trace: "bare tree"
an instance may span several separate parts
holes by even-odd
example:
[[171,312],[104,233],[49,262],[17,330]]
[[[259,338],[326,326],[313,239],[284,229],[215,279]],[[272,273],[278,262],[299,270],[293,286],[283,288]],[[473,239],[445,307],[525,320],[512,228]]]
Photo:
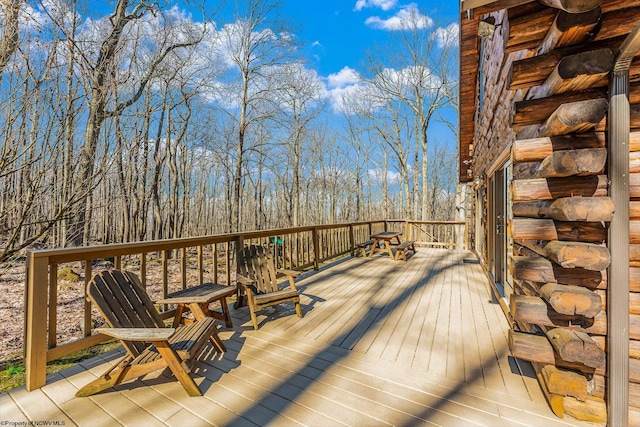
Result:
[[[395,33],[396,37],[391,41],[393,49],[385,50],[385,59],[381,60],[370,56],[369,61],[372,77],[367,81],[379,91],[387,94],[393,99],[406,105],[413,114],[413,124],[416,141],[415,162],[421,156],[422,195],[420,204],[421,218],[425,220],[430,219],[429,199],[430,195],[429,168],[429,129],[435,120],[446,119],[443,112],[458,108],[455,100],[457,89],[457,82],[455,66],[456,62],[457,33],[455,26],[433,29],[425,24],[425,18],[414,10],[406,20],[403,28]],[[413,211],[414,216],[418,213],[417,204]],[[414,175],[414,184],[417,184],[417,175]]]
[[235,154],[235,167],[233,173],[233,189],[231,209],[231,231],[237,231],[240,225],[240,205],[244,172],[247,133],[252,125],[269,117],[277,106],[273,105],[272,90],[267,70],[285,63],[292,57],[294,46],[287,30],[276,20],[270,21],[278,11],[279,5],[278,0],[248,0],[244,14],[238,17],[235,23],[224,28],[223,33],[226,48],[234,65],[236,74],[234,80],[238,84],[230,88],[237,101],[236,108],[231,108],[229,112],[237,127],[237,138]]
[[[117,0],[114,13],[109,17],[110,26],[105,37],[101,42],[97,59],[85,55],[86,67],[90,71],[88,100],[89,108],[84,136],[84,140],[79,161],[77,182],[84,188],[91,188],[95,183],[93,179],[95,160],[94,154],[97,148],[102,125],[107,118],[119,115],[126,109],[138,101],[143,94],[146,86],[156,74],[157,69],[173,51],[195,45],[202,40],[202,33],[189,35],[189,29],[181,26],[182,35],[178,36],[178,26],[171,28],[171,20],[167,19],[167,26],[165,31],[160,32],[159,38],[155,41],[159,47],[153,57],[140,67],[141,74],[130,95],[122,98],[112,110],[106,109],[112,86],[106,81],[113,71],[119,50],[124,42],[123,35],[127,26],[143,19],[147,13],[160,13],[154,5],[130,0]],[[86,221],[87,212],[91,210],[90,199],[86,199],[86,203],[79,203],[68,233],[72,241],[76,246],[89,241],[90,222]],[[81,228],[85,229],[83,233],[78,232]],[[179,41],[184,39],[185,32],[187,41]]]
[[304,68],[303,63],[290,63],[279,68],[277,72],[278,88],[276,95],[282,110],[281,116],[277,122],[282,129],[285,140],[283,144],[287,151],[287,163],[291,168],[290,202],[289,207],[290,225],[297,228],[301,223],[301,190],[303,151],[303,146],[310,123],[320,115],[326,104],[321,100],[322,86],[320,79],[315,72]]
[[14,53],[17,49],[19,44],[19,18],[21,6],[25,3],[25,0],[0,0],[0,8],[0,16],[3,16],[4,25],[0,26],[0,81],[1,81],[3,71]]

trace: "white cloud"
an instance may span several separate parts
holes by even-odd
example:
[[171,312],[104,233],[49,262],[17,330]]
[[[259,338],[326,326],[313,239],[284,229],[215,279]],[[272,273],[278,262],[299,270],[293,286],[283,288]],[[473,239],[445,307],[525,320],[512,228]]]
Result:
[[448,47],[453,47],[457,45],[459,41],[459,23],[453,23],[445,28],[439,27],[434,33],[434,37],[436,38],[438,46],[441,48]]
[[331,104],[334,111],[345,111],[345,99],[357,97],[361,87],[361,80],[357,71],[349,67],[346,66],[337,73],[330,74],[327,78],[327,97]]
[[352,85],[360,81],[360,78],[357,71],[347,66],[346,66],[337,73],[330,74],[328,77],[328,84],[329,88],[344,88],[347,86]]
[[[373,182],[378,184],[382,184],[385,179],[384,172],[378,169],[369,169],[367,172],[368,175]],[[401,177],[400,173],[395,171],[387,170],[386,175],[386,180],[388,185],[392,185],[397,184],[401,182]]]
[[370,17],[366,19],[365,24],[372,28],[393,31],[408,29],[422,29],[427,28],[433,25],[433,20],[429,17],[420,13],[417,4],[412,3],[402,7],[393,17],[385,19],[378,16]]
[[312,43],[312,47],[322,47],[322,45],[319,41],[315,41]]
[[354,8],[355,11],[359,11],[365,8],[369,8],[376,7],[380,8],[385,11],[392,9],[397,4],[397,0],[357,0],[356,4]]

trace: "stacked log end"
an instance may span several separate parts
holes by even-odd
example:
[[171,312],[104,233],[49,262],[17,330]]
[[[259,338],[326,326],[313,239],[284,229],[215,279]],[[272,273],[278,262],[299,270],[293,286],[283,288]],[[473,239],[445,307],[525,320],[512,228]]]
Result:
[[594,392],[593,377],[605,378],[606,356],[602,341],[593,337],[606,337],[606,312],[602,294],[607,288],[606,271],[611,261],[607,245],[606,221],[611,221],[615,207],[609,197],[605,169],[607,158],[605,135],[595,129],[606,116],[608,103],[605,97],[597,96],[579,99],[570,94],[563,103],[561,93],[587,89],[601,83],[611,67],[611,51],[603,50],[556,57],[558,65],[545,80],[532,87],[525,102],[531,103],[546,97],[554,97],[551,104],[555,107],[545,116],[527,117],[527,109],[520,113],[517,120],[529,124],[520,131],[512,149],[512,176],[511,191],[513,215],[509,230],[514,246],[510,267],[514,282],[514,293],[511,299],[511,313],[521,331],[511,331],[510,346],[513,356],[532,361],[542,388],[554,412],[559,416],[569,415],[579,419],[600,422],[606,421],[606,404],[602,396]]
[[[511,150],[512,178],[510,191],[513,217],[509,225],[509,234],[513,241],[513,254],[509,263],[514,285],[510,309],[516,324],[509,337],[512,355],[532,362],[543,390],[553,411],[559,416],[569,415],[582,420],[606,423],[607,269],[610,263],[607,226],[616,211],[609,194],[607,171],[607,140],[608,84],[615,56],[622,40],[637,23],[638,6],[598,0],[539,0],[556,11],[554,21],[547,33],[526,31],[524,21],[548,22],[550,9],[538,10],[535,16],[519,17],[513,26],[519,31],[510,35],[506,50],[517,51],[525,46],[534,53],[511,63],[509,88],[524,95],[512,105],[511,130],[517,134]],[[634,78],[631,83],[630,200],[630,300],[629,416],[640,424],[640,82]],[[636,60],[631,74],[635,75],[640,62]]]

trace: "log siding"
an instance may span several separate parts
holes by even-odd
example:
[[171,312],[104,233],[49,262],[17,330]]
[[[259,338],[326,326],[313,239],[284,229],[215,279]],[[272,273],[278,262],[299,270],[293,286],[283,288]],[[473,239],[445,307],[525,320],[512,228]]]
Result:
[[[511,147],[512,181],[509,189],[513,215],[508,230],[513,241],[511,264],[515,292],[508,315],[515,320],[511,354],[532,361],[542,389],[555,415],[614,425],[640,425],[640,400],[636,392],[640,387],[640,318],[640,273],[640,201],[640,63],[638,50],[626,49],[623,96],[628,120],[620,122],[619,103],[611,96],[609,83],[619,66],[619,52],[631,44],[629,34],[639,30],[640,8],[636,2],[619,0],[547,0],[535,2],[486,2],[474,7],[468,0],[461,16],[461,56],[467,65],[460,92],[471,89],[464,84],[473,77],[474,97],[461,97],[461,116],[474,117],[473,124],[461,129],[461,159],[465,158],[465,169],[461,168],[461,182],[474,182],[477,197],[482,197],[500,154]],[[490,201],[478,198],[477,203],[483,205],[481,223],[486,241],[477,244],[484,249],[481,258],[488,263]],[[499,24],[493,40],[480,40],[471,30],[490,15]],[[521,297],[534,298],[526,304],[514,302]],[[480,70],[469,69],[469,64],[479,64]],[[475,44],[483,49],[466,49]],[[607,307],[623,308],[609,312]]]

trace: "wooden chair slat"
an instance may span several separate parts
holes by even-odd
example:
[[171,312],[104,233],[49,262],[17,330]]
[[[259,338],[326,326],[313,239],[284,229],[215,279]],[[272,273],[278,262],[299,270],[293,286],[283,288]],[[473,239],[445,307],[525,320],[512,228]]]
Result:
[[278,285],[276,268],[272,253],[261,246],[251,245],[239,250],[237,254],[237,273],[253,281],[254,286],[246,286],[248,303],[254,329],[258,329],[256,313],[261,308],[285,302],[295,302],[297,316],[302,318],[302,312],[300,304],[300,299],[294,283],[294,278],[297,274],[290,275],[283,271],[288,277],[289,283],[289,288],[280,288]]
[[[200,396],[201,392],[189,374],[188,366],[179,361],[191,362],[200,354],[205,343],[210,340],[220,349],[224,348],[216,332],[217,327],[213,318],[208,317],[178,329],[168,338],[154,334],[144,334],[152,337],[153,345],[139,341],[120,340],[131,356],[122,360],[117,367],[110,369],[100,377],[77,391],[77,397],[87,396],[100,392],[121,383],[161,368],[169,367],[175,376],[190,396]],[[87,285],[87,297],[92,300],[107,322],[113,328],[137,328],[160,329],[165,327],[156,309],[146,293],[139,279],[134,273],[117,270],[110,270],[95,275]],[[132,338],[135,334],[119,334],[123,338]]]

